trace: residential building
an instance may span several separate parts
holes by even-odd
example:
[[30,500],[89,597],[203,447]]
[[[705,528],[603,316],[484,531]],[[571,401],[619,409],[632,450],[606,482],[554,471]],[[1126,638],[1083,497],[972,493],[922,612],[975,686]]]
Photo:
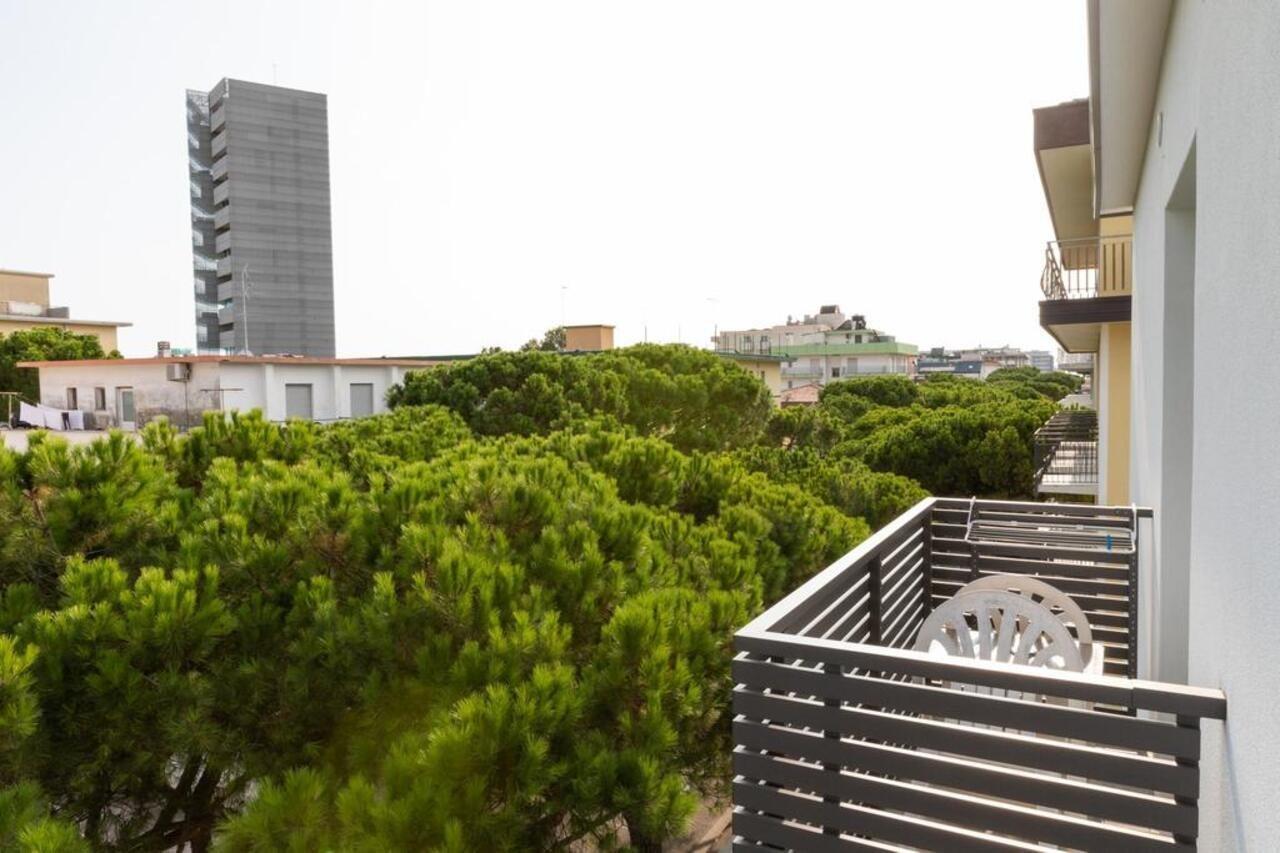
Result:
[[384,413],[386,391],[412,370],[430,368],[440,362],[425,359],[335,358],[229,355],[201,355],[180,357],[159,355],[145,358],[27,362],[18,365],[38,370],[41,404],[59,409],[76,409],[93,414],[95,425],[134,429],[162,416],[179,425],[197,424],[205,411],[262,410],[268,419],[278,421],[293,418],[327,421]]
[[[1092,497],[1102,504],[1124,504],[1130,501],[1130,323],[1133,286],[1132,213],[1127,211],[1094,211],[1095,163],[1088,98],[1033,110],[1034,150],[1055,237],[1047,243],[1041,279],[1040,322],[1067,354],[1063,369],[1079,369],[1077,359],[1089,359],[1094,367],[1091,385],[1094,419],[1061,419],[1046,431],[1038,479],[1042,492]],[[1051,444],[1062,441],[1063,454],[1055,456]]]
[[[1275,339],[1276,282],[1280,280],[1280,167],[1275,140],[1280,139],[1280,16],[1272,3],[1164,2],[1135,5],[1110,0],[1090,5],[1092,134],[1097,162],[1093,192],[1100,223],[1132,214],[1131,340],[1117,334],[1099,357],[1101,394],[1128,380],[1133,417],[1113,423],[1131,437],[1130,500],[1154,508],[1154,530],[1142,569],[1151,591],[1144,604],[1152,658],[1142,671],[1156,678],[1222,688],[1230,702],[1225,737],[1210,739],[1203,761],[1204,794],[1200,814],[1201,844],[1208,850],[1280,850],[1280,812],[1274,807],[1280,784],[1280,738],[1275,723],[1280,670],[1270,643],[1280,605],[1275,556],[1280,550],[1280,456],[1274,449],[1280,410],[1280,365],[1265,360],[1241,370],[1236,342]],[[1108,375],[1107,359],[1121,360],[1127,353],[1130,376]]]
[[1043,372],[1053,372],[1055,369],[1055,362],[1053,354],[1046,350],[1030,350],[1026,352],[1031,365]]
[[565,338],[564,350],[585,352],[609,350],[614,349],[614,326],[599,324],[564,326]]
[[0,333],[46,327],[55,327],[80,334],[97,337],[106,353],[118,349],[118,328],[131,326],[128,322],[71,318],[69,307],[51,306],[50,281],[54,274],[0,269]]
[[713,340],[716,351],[749,354],[765,354],[785,356],[790,360],[782,366],[782,381],[787,389],[810,383],[823,384],[852,376],[892,374],[911,375],[915,372],[916,346],[898,342],[893,336],[869,327],[863,315],[845,315],[837,305],[823,305],[817,313],[797,321],[789,318],[785,324],[751,329],[718,331]]
[[979,347],[961,350],[958,353],[961,360],[972,361],[977,360],[996,363],[997,368],[1018,368],[1032,366],[1029,354],[1017,348],[1007,346],[997,347]]
[[189,89],[186,100],[197,343],[200,353],[298,354],[330,358],[336,353],[329,177],[327,102],[326,95],[225,78],[208,93]]
[[778,400],[780,408],[786,408],[794,406],[816,406],[820,400],[822,386],[813,382],[788,388],[782,392]]
[[916,375],[921,376],[947,374],[976,379],[984,379],[997,370],[1008,367],[1024,367],[1030,364],[1029,355],[1011,347],[991,348],[977,348],[962,350],[950,350],[940,347],[935,347],[918,356],[916,363]]
[[785,390],[783,375],[783,366],[791,362],[786,356],[764,353],[744,353],[724,351],[716,351],[718,355],[735,364],[760,379],[769,389],[775,401],[778,401]]

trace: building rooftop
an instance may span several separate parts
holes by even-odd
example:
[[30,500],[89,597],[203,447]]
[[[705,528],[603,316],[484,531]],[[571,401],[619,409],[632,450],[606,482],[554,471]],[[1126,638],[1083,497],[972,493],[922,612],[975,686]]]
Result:
[[6,274],[45,278],[50,278],[54,277],[54,274],[48,273],[28,271],[0,268],[0,275]]
[[364,358],[341,358],[277,355],[192,355],[188,356],[156,356],[136,358],[61,360],[19,362],[18,367],[35,368],[50,367],[138,365],[158,365],[178,363],[286,364],[295,364],[329,366],[376,366],[431,367],[451,357],[413,359],[380,357]]
[[793,356],[753,353],[728,350],[714,350],[715,354],[731,360],[740,361],[750,361],[766,363],[775,363],[792,362],[796,360]]

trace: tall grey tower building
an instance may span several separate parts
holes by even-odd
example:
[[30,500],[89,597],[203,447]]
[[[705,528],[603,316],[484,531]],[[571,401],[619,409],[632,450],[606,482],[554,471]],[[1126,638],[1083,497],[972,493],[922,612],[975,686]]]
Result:
[[326,95],[225,78],[208,93],[187,90],[187,111],[194,276],[198,351],[205,353],[287,353],[334,357],[335,337]]

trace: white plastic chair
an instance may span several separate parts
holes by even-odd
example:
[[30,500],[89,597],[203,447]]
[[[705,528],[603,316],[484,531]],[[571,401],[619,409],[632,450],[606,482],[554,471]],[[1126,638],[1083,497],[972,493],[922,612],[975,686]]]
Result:
[[[1047,606],[1026,595],[999,588],[1002,584],[990,584],[990,588],[982,587],[960,592],[933,610],[923,623],[915,643],[915,650],[932,651],[937,644],[946,654],[982,660],[1030,665],[1082,672],[1085,664],[1080,647],[1064,621]],[[1077,630],[1087,629],[1087,622],[1080,612]],[[1023,579],[1000,578],[1015,582]]]

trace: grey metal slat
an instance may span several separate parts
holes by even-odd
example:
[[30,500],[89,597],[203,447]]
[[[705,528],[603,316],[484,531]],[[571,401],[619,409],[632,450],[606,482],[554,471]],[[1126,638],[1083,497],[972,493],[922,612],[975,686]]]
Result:
[[1170,797],[1159,797],[1065,778],[1061,775],[1030,772],[894,746],[857,741],[823,739],[795,730],[785,730],[744,720],[734,724],[734,742],[741,747],[782,753],[790,757],[816,762],[825,761],[865,773],[877,773],[1019,802],[1123,822],[1169,833],[1196,836],[1199,810],[1193,805],[1185,805]]
[[[1101,823],[917,785],[858,774],[828,772],[819,767],[795,763],[768,756],[739,752],[734,755],[734,770],[745,777],[764,780],[796,790],[831,795],[863,805],[898,811],[974,830],[990,830],[1031,843],[1050,844],[1093,850],[1164,851],[1178,848],[1172,838],[1110,824]],[[828,816],[834,826],[845,829],[845,822]],[[771,790],[752,785],[753,791]],[[838,814],[838,805],[828,815]]]
[[806,696],[818,696],[894,710],[1063,737],[1086,740],[1098,744],[1128,749],[1147,750],[1192,760],[1200,758],[1200,739],[1197,733],[1153,720],[1129,717],[939,687],[858,676],[833,679],[800,667],[737,659],[731,665],[734,681],[750,685],[768,685]]
[[[823,730],[835,723],[849,729],[850,736],[925,749],[1047,772],[1083,777],[1099,782],[1132,787],[1192,798],[1198,795],[1200,779],[1198,767],[1136,753],[1128,754],[1089,746],[954,723],[851,708],[835,709],[804,703],[782,704],[789,700],[748,691],[735,691],[734,712],[746,720],[771,720],[776,726],[801,727]],[[840,715],[843,719],[832,721],[833,715]]]

